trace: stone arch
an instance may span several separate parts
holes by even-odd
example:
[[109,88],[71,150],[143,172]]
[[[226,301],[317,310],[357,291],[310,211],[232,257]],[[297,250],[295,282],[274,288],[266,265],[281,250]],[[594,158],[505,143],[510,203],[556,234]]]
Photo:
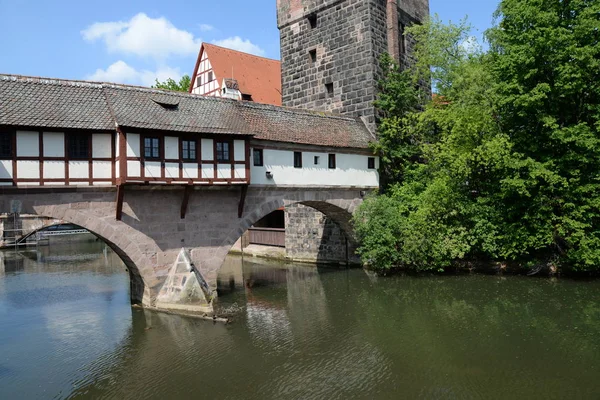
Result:
[[350,240],[355,241],[351,221],[352,216],[357,207],[362,203],[362,199],[354,197],[348,198],[341,197],[343,198],[337,198],[330,193],[325,191],[299,191],[287,196],[283,196],[267,199],[266,201],[258,203],[245,213],[238,223],[237,228],[229,232],[215,256],[219,270],[227,255],[237,240],[251,227],[261,219],[274,211],[283,207],[295,204],[301,204],[313,208],[322,213],[338,224]]
[[138,267],[132,249],[137,247],[129,235],[123,234],[119,234],[118,230],[106,219],[102,219],[85,209],[78,210],[70,208],[70,204],[64,205],[41,206],[33,208],[34,214],[43,217],[50,218],[77,225],[87,230],[105,243],[116,253],[126,266],[130,277],[130,296],[133,303],[141,303],[148,298],[149,293],[147,284],[143,274]]

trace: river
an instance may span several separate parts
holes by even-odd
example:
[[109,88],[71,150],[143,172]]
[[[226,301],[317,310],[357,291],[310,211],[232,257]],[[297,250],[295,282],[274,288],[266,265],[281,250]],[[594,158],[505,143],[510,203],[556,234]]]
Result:
[[600,281],[491,276],[403,276],[378,279],[358,269],[325,269],[302,265],[279,265],[228,257],[219,277],[219,311],[231,315],[232,323],[226,325],[136,309],[129,305],[129,277],[122,262],[100,241],[44,247],[18,252],[0,252],[0,399],[108,398],[283,399],[469,399],[600,399]]

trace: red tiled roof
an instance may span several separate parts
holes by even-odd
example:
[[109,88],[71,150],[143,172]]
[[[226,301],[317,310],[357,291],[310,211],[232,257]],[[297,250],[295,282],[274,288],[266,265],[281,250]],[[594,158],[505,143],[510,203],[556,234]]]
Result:
[[[281,87],[281,65],[280,61],[257,56],[229,49],[206,43],[203,43],[197,61],[192,78],[192,86],[198,71],[200,61],[205,51],[211,64],[216,78],[220,84],[224,78],[233,78],[237,80],[240,90],[243,94],[247,94],[251,95],[254,102],[279,106],[282,104]],[[189,88],[191,93],[192,87]]]

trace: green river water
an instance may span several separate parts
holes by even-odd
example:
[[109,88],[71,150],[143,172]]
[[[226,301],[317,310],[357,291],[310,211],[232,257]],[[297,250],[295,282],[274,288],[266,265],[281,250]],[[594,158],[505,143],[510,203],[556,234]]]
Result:
[[312,266],[256,263],[231,256],[221,270],[219,286],[219,311],[232,317],[229,325],[140,310],[129,306],[129,277],[120,259],[100,242],[87,242],[0,253],[0,399],[108,398],[123,399],[600,399],[600,281],[492,276],[407,276],[376,278],[359,269],[323,269]]

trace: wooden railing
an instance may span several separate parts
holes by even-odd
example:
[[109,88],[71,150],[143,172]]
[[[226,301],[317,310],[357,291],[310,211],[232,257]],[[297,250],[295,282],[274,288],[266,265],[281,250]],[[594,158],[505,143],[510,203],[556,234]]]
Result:
[[252,244],[281,247],[285,247],[285,228],[261,228],[253,227],[248,230],[249,232],[249,243]]

